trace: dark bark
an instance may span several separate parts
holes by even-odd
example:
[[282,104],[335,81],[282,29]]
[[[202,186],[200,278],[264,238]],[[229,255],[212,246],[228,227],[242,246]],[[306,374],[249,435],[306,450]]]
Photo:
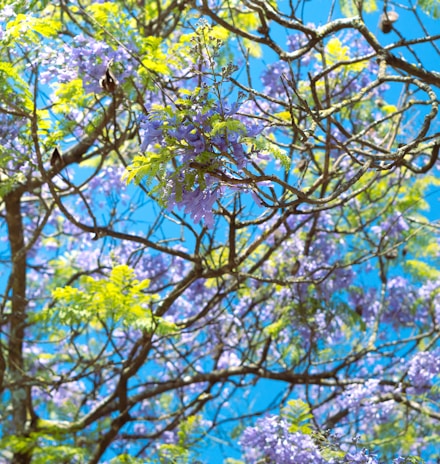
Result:
[[[9,341],[7,349],[7,366],[12,385],[11,391],[12,411],[11,433],[20,437],[26,434],[26,424],[29,407],[28,403],[30,399],[26,389],[26,381],[24,375],[23,345],[26,323],[26,254],[23,219],[21,213],[21,195],[16,192],[12,192],[5,198],[6,214],[11,256],[12,268],[10,279],[11,305],[11,312],[9,316]],[[17,464],[27,464],[31,462],[31,453],[22,451],[14,454],[12,463]]]

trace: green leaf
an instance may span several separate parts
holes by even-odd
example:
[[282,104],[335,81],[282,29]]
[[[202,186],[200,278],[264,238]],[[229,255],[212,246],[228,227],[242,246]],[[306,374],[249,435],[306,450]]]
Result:
[[264,332],[266,333],[273,338],[276,338],[279,334],[289,323],[289,318],[287,317],[280,317],[278,320],[272,323],[264,328]]
[[145,464],[145,460],[143,459],[137,458],[125,453],[113,458],[110,460],[110,464]]
[[[340,5],[342,13],[347,17],[357,16],[359,13],[357,6],[360,2],[356,0],[340,0]],[[378,9],[376,0],[363,0],[361,3],[362,7],[362,11],[369,13],[376,11]]]
[[10,192],[17,184],[26,182],[26,178],[24,173],[20,171],[11,175],[2,170],[2,167],[6,167],[8,163],[12,158],[7,152],[7,150],[2,146],[0,146],[0,198],[2,198]]
[[440,2],[437,0],[418,0],[418,6],[427,14],[437,19],[440,18]]
[[22,453],[26,452],[30,450],[34,447],[35,443],[35,439],[31,437],[21,437],[14,435],[10,435],[0,440],[0,450],[8,450],[12,453],[16,453],[20,452]]
[[61,28],[61,23],[58,21],[50,18],[46,16],[39,18],[32,16],[29,14],[18,14],[13,21],[8,22],[6,30],[11,37],[15,39],[21,39],[25,38],[31,41],[37,41],[40,35],[44,37],[53,37],[57,35]]
[[95,3],[95,2],[87,7],[87,11],[98,23],[102,24],[106,24],[111,16],[115,17],[118,15],[119,9],[118,4],[113,2]]
[[324,447],[320,452],[322,456],[326,461],[331,462],[343,462],[343,458],[345,457],[347,453],[343,451],[339,450],[332,449],[330,448]]
[[58,287],[51,294],[56,301],[55,307],[44,310],[38,317],[42,320],[54,320],[66,325],[79,324],[89,324],[93,327],[100,328],[106,319],[127,326],[137,328],[149,333],[155,331],[162,335],[179,333],[176,325],[152,314],[151,304],[158,299],[158,295],[144,293],[151,282],[147,279],[140,281],[136,279],[134,270],[126,265],[117,265],[112,270],[107,278],[96,279],[90,276],[86,276],[81,279],[79,288],[70,286]]
[[309,420],[313,418],[313,414],[310,412],[310,408],[308,404],[303,401],[299,399],[297,400],[290,400],[280,413],[282,417],[286,418],[290,423],[289,431],[293,433],[300,432],[308,435],[312,433],[312,428],[308,424]]
[[169,464],[174,463],[189,464],[195,461],[194,457],[195,453],[194,442],[194,437],[200,434],[200,426],[201,416],[197,415],[193,415],[188,417],[179,424],[177,432],[178,442],[174,444],[160,444],[158,453],[160,458],[160,462]]
[[245,133],[246,129],[243,123],[237,120],[233,119],[226,119],[228,120],[214,122],[211,133],[214,136],[220,132],[224,133],[225,130],[228,130],[232,132],[240,132]]
[[6,62],[0,62],[0,90],[5,97],[12,95],[21,99],[23,105],[27,110],[32,111],[33,107],[32,93],[31,92],[28,83],[21,78],[18,71],[19,67],[15,67],[11,64]]
[[414,260],[407,260],[404,265],[409,268],[412,275],[418,278],[425,279],[436,279],[440,273],[438,269],[434,267],[423,261],[412,259]]
[[172,148],[174,147],[167,146],[160,149],[159,153],[149,151],[142,155],[136,155],[133,159],[132,163],[127,167],[122,177],[127,183],[134,182],[137,186],[142,180],[146,179],[149,185],[157,175],[166,184],[166,179],[161,175],[165,172],[166,163],[173,157]]
[[82,82],[82,79],[78,78],[77,79],[73,79],[67,82],[57,83],[57,88],[55,92],[55,96],[59,99],[56,104],[54,108],[54,112],[58,114],[62,114],[70,111],[72,107],[72,104],[80,106],[84,104],[86,100]]

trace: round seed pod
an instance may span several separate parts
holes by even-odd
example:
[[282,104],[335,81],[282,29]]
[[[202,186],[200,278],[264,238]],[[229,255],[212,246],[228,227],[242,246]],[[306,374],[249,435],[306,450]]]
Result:
[[388,12],[384,12],[380,17],[378,26],[381,31],[386,34],[390,33],[392,29],[393,23],[397,21],[399,17],[398,13],[394,11],[390,11]]

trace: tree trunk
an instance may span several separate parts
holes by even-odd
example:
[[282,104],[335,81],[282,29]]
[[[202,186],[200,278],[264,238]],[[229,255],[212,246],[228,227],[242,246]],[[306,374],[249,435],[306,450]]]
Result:
[[[28,399],[26,381],[24,375],[23,348],[26,320],[26,253],[24,235],[23,219],[21,213],[21,194],[12,191],[5,199],[6,211],[6,217],[8,228],[12,267],[9,283],[9,292],[11,292],[11,313],[9,317],[9,339],[7,357],[7,366],[11,383],[12,415],[11,434],[18,436],[26,436],[27,406]],[[28,464],[31,460],[31,453],[27,451],[15,452],[12,463],[17,464]]]

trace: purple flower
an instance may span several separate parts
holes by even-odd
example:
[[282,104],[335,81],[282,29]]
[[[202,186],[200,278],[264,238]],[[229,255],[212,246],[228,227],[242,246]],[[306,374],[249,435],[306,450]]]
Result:
[[273,96],[278,96],[286,93],[286,83],[284,79],[284,76],[288,78],[289,74],[289,68],[287,63],[283,62],[278,62],[267,66],[261,77],[262,82],[265,87],[265,91],[268,95]]
[[376,394],[380,387],[380,381],[377,379],[368,379],[365,383],[352,385],[348,387],[340,399],[342,406],[351,409],[356,409],[360,407],[363,400],[371,397]]
[[435,280],[430,280],[423,285],[418,291],[418,297],[419,309],[418,307],[419,320],[422,319],[426,323],[428,319],[428,315],[434,313],[436,320],[440,320],[440,279]]
[[226,103],[224,104],[220,104],[220,101],[217,106],[217,111],[218,113],[223,115],[224,116],[228,116],[235,115],[240,108],[241,104],[240,103],[236,101],[231,104]]
[[422,393],[431,388],[434,376],[438,375],[440,372],[440,350],[439,348],[431,352],[426,351],[417,353],[409,362],[408,376],[414,388],[416,393]]
[[162,139],[163,135],[163,122],[159,120],[153,120],[145,116],[141,116],[139,124],[139,127],[142,140],[141,147],[142,152],[146,151],[149,145],[158,142]]
[[[177,127],[173,129],[168,130],[168,135],[180,141],[185,140],[189,137],[190,132],[194,130],[195,126],[192,124],[182,124]],[[171,122],[173,121],[168,121]]]
[[169,196],[168,209],[172,209],[176,205],[180,208],[184,208],[186,214],[190,215],[195,223],[200,222],[203,218],[207,228],[212,228],[214,225],[213,205],[220,197],[223,190],[221,187],[208,187],[203,190],[197,187],[196,189],[192,190],[183,189],[182,193],[182,197],[180,201],[176,201],[175,193]]
[[410,228],[402,215],[398,213],[394,213],[387,217],[383,222],[372,227],[371,229],[374,233],[380,237],[384,235],[391,239],[397,239],[401,238],[402,234],[406,232]]
[[396,326],[404,324],[410,324],[414,321],[414,316],[411,311],[415,300],[411,287],[410,282],[406,279],[398,275],[397,277],[390,279],[387,284],[389,308],[384,314],[384,322],[389,322]]
[[347,454],[344,459],[343,463],[356,464],[379,464],[379,462],[374,455],[369,454],[365,449],[354,453],[347,453]]
[[240,439],[239,443],[244,450],[244,453],[247,463],[266,462],[271,462],[279,464],[323,464],[327,462],[321,455],[317,446],[309,435],[305,435],[301,433],[293,433],[289,432],[289,424],[286,420],[276,416],[269,416],[258,419],[254,427],[247,427]]
[[241,364],[240,360],[237,355],[233,352],[229,350],[228,351],[224,351],[221,355],[218,361],[217,368],[220,369],[225,369],[231,367],[238,366]]
[[192,131],[188,133],[186,140],[194,149],[193,151],[195,155],[202,153],[205,149],[206,144],[204,139],[201,135],[200,132],[195,129],[192,130]]
[[[79,34],[68,44],[56,49],[44,47],[39,57],[40,65],[40,79],[43,84],[58,83],[68,82],[79,77],[82,79],[83,87],[86,92],[93,93],[100,93],[102,90],[99,84],[99,80],[104,74],[107,66],[111,61],[118,67],[117,80],[122,84],[127,78],[132,75],[135,68],[135,63],[131,55],[127,50],[126,46],[136,49],[133,45],[128,44],[124,47],[114,49],[104,42],[95,40],[80,34]],[[123,62],[123,67],[117,65]]]

